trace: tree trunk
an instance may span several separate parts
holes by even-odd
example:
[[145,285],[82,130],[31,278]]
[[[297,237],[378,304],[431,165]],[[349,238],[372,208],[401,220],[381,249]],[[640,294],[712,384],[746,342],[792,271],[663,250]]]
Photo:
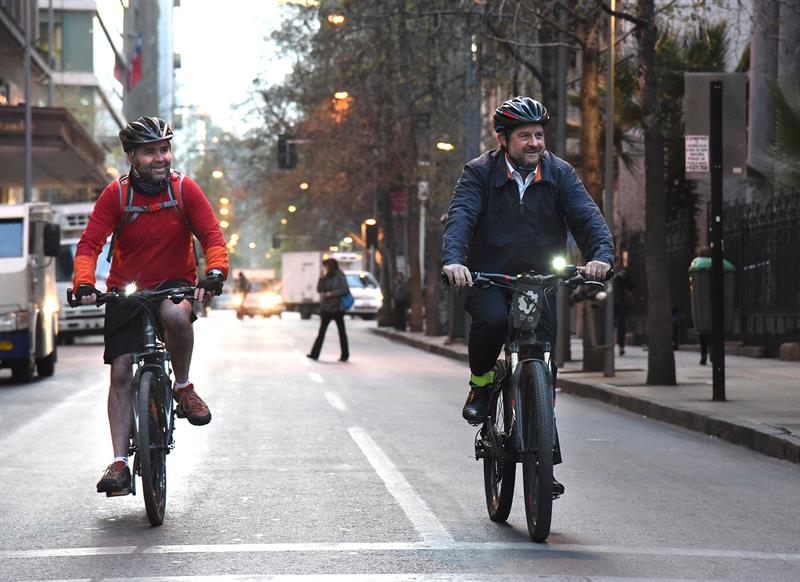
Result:
[[[581,141],[581,178],[587,190],[598,205],[602,208],[602,183],[600,145],[600,115],[598,95],[599,71],[599,43],[598,24],[603,18],[584,18],[579,26],[580,35],[585,41],[581,57],[582,73],[580,97],[581,119],[580,137]],[[593,323],[589,320],[597,310],[593,308],[584,308],[583,360],[582,367],[583,371],[602,371],[604,367],[604,359],[605,349],[613,349],[601,347],[591,342],[593,334],[585,332],[593,327]]]
[[675,363],[672,342],[670,289],[667,270],[668,260],[666,244],[666,217],[667,209],[664,182],[665,177],[663,139],[661,131],[661,113],[657,90],[657,77],[655,48],[657,35],[654,10],[654,0],[639,0],[640,16],[646,23],[639,38],[642,74],[644,78],[642,100],[645,159],[645,210],[646,280],[648,299],[647,308],[648,362],[647,384],[676,385]]

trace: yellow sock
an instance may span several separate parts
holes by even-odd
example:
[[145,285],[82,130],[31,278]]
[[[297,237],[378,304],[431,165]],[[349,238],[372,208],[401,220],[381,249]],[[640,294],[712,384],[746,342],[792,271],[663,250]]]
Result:
[[493,370],[491,371],[479,376],[471,374],[470,381],[472,384],[478,387],[484,387],[493,384],[495,375],[495,371]]

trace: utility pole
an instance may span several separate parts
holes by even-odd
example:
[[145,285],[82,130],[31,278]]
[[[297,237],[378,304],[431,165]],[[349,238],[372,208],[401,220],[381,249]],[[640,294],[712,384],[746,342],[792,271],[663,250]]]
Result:
[[[558,87],[555,149],[558,156],[566,157],[567,102],[567,58],[566,35],[562,32],[558,32],[559,43],[557,58],[558,75],[557,79]],[[570,293],[567,287],[559,286],[557,293],[557,333],[555,349],[555,361],[557,366],[562,366],[567,361],[571,361],[571,316]],[[566,25],[566,10],[562,7],[558,7],[559,26],[562,31]]]
[[723,236],[723,138],[723,81],[710,81],[710,120],[709,153],[711,188],[711,245],[712,253],[711,276],[712,318],[711,342],[713,395],[713,401],[725,401],[724,301]]
[[25,10],[25,37],[24,60],[24,93],[25,97],[24,116],[24,203],[32,202],[32,115],[31,62],[31,44],[32,40],[31,31],[33,24],[32,15],[36,5],[36,0],[25,0],[24,6]]
[[[609,20],[607,82],[606,93],[605,161],[604,178],[603,210],[605,218],[613,237],[614,229],[613,205],[614,199],[614,106],[615,32],[615,16],[610,15]],[[606,347],[604,357],[604,377],[611,377],[615,376],[614,341],[614,286],[612,281],[609,285],[607,297],[605,302],[604,343]],[[610,0],[611,10],[615,11],[615,0]]]

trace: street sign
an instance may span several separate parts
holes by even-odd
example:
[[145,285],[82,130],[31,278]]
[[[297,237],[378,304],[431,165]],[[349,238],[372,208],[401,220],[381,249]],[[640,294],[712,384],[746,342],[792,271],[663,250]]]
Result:
[[709,135],[685,135],[685,171],[695,173],[707,173],[710,171],[709,166]]

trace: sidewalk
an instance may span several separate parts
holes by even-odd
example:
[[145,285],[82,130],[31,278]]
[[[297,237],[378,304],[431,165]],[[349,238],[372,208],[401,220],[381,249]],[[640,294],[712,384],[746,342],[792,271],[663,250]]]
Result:
[[[726,355],[726,402],[712,402],[712,367],[699,365],[699,353],[692,351],[676,351],[675,355],[678,386],[650,386],[646,384],[647,352],[639,346],[629,346],[624,356],[615,358],[616,372],[615,377],[605,378],[602,372],[585,373],[581,371],[582,343],[574,338],[571,345],[573,360],[558,370],[558,384],[563,392],[599,400],[659,420],[717,437],[777,458],[800,464],[800,363],[760,358]],[[446,345],[446,336],[427,337],[420,333],[399,332],[389,328],[372,328],[373,333],[445,356],[467,362],[467,347],[459,343]]]

